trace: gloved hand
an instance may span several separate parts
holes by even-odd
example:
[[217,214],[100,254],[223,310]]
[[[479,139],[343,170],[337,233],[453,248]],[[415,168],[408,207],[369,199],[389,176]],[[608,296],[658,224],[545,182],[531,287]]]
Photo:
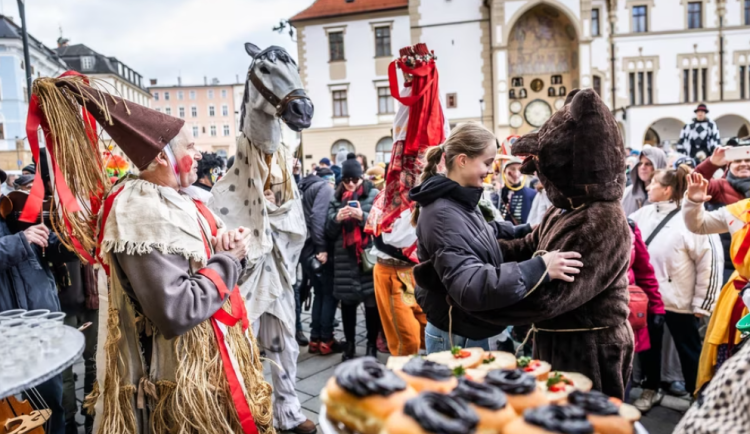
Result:
[[651,327],[661,327],[664,325],[665,321],[665,315],[661,314],[649,314],[648,317],[648,326]]

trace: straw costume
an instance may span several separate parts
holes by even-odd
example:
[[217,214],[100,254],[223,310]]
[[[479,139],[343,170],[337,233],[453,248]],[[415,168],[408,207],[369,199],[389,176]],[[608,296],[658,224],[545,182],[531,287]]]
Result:
[[[97,352],[97,383],[84,405],[95,414],[94,433],[272,433],[271,388],[263,379],[258,350],[250,333],[242,298],[235,284],[242,270],[240,262],[224,252],[214,253],[210,240],[224,229],[224,223],[204,206],[173,189],[128,176],[111,187],[98,148],[95,121],[100,124],[140,170],[144,170],[163,151],[174,160],[169,144],[183,127],[184,121],[129,102],[89,86],[86,77],[43,78],[35,81],[28,122],[29,137],[36,137],[37,126],[42,126],[52,156],[58,212],[57,232],[85,260],[100,263],[105,272],[99,274],[100,314],[99,341]],[[36,212],[33,203],[25,209],[31,216]],[[38,144],[31,142],[32,151],[38,152]]]

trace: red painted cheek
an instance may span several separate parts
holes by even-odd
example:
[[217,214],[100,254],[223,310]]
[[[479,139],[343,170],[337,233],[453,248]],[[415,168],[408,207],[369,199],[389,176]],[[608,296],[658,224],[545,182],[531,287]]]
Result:
[[194,159],[189,156],[185,156],[180,159],[180,163],[179,165],[182,173],[188,173],[191,171]]

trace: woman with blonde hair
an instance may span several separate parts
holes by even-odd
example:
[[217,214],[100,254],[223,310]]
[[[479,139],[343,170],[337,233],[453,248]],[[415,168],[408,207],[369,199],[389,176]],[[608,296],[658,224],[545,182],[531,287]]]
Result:
[[[411,190],[410,198],[418,204],[413,220],[417,228],[419,265],[414,268],[417,300],[426,314],[428,323],[425,332],[427,353],[448,350],[454,345],[465,347],[476,346],[488,348],[487,338],[501,333],[506,328],[476,319],[472,312],[499,308],[511,305],[519,301],[538,284],[549,279],[572,281],[583,264],[577,260],[581,256],[574,252],[551,252],[528,261],[504,263],[498,239],[510,239],[523,236],[530,232],[529,225],[515,226],[507,222],[486,222],[477,206],[483,192],[483,180],[492,169],[497,150],[495,136],[479,123],[465,123],[455,128],[445,143],[428,151],[420,185]],[[438,174],[438,166],[444,161],[446,174]]]

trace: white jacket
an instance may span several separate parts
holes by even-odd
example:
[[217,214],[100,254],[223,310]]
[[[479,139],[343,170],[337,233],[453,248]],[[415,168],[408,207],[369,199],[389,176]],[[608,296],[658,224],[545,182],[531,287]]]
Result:
[[[723,265],[723,251],[720,240],[717,235],[699,235],[688,231],[680,211],[667,223],[649,244],[648,249],[659,285],[660,292],[667,312],[710,315],[713,310],[722,285]],[[660,202],[645,206],[629,216],[638,224],[645,242],[662,220],[678,206],[672,202]]]

